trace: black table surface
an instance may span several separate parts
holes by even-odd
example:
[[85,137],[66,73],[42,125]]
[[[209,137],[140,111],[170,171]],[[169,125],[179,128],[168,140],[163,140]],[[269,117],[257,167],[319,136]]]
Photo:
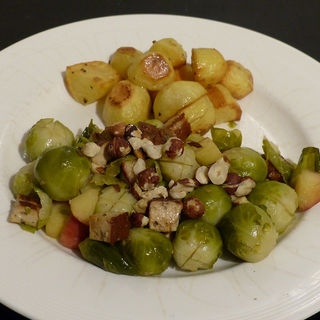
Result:
[[[14,43],[36,33],[64,24],[85,19],[113,15],[137,13],[154,13],[173,14],[205,18],[237,25],[257,31],[282,41],[296,48],[317,60],[320,61],[320,0],[233,0],[164,0],[160,1],[140,0],[47,0],[0,0],[0,51]],[[0,318],[5,319],[26,319],[0,303]],[[320,319],[320,313],[309,318],[309,320]]]

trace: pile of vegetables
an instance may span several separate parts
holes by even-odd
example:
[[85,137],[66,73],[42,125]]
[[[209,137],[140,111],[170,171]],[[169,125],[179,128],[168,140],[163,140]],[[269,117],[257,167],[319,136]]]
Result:
[[50,118],[40,119],[27,133],[25,143],[27,164],[18,171],[13,180],[12,190],[15,198],[8,220],[31,232],[42,229],[47,235],[56,239],[65,247],[79,251],[84,259],[110,272],[141,276],[161,274],[172,263],[182,270],[191,271],[210,269],[225,250],[244,261],[256,262],[265,258],[276,245],[280,235],[284,233],[294,221],[297,211],[305,211],[320,201],[320,170],[319,149],[314,147],[304,148],[297,164],[284,158],[276,146],[266,138],[262,142],[263,154],[242,145],[242,133],[237,129],[223,129],[215,126],[220,123],[240,120],[242,111],[237,101],[253,91],[252,74],[238,62],[226,60],[217,49],[202,48],[192,49],[191,65],[186,62],[186,54],[181,45],[172,38],[157,40],[145,54],[131,47],[120,47],[110,58],[110,62],[94,61],[68,66],[66,72],[66,86],[73,98],[84,105],[104,99],[102,116],[105,127],[101,129],[91,121],[77,137],[61,122]]

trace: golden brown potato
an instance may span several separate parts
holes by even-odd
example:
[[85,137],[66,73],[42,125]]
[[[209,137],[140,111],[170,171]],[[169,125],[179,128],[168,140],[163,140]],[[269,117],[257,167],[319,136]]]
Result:
[[106,98],[103,110],[102,116],[104,124],[108,126],[118,122],[132,123],[136,123],[140,121],[143,121],[149,118],[151,111],[151,102],[149,94],[147,90],[130,82],[129,80],[122,80],[115,85],[110,92]]
[[143,53],[133,47],[120,47],[110,56],[110,60],[109,61],[110,65],[114,67],[115,69],[120,75],[122,79],[126,79],[127,77],[127,71],[128,67],[132,64],[134,60],[143,55]]
[[234,98],[239,99],[243,98],[250,93],[253,89],[253,78],[251,72],[239,63],[232,60],[227,60],[227,70],[224,76],[221,81],[221,84],[225,86],[230,92]]
[[218,84],[214,86],[210,86],[207,88],[208,96],[213,104],[215,110],[216,120],[216,124],[232,121],[236,121],[240,120],[242,113],[241,107],[238,103],[232,96],[228,89],[221,85],[222,84]]
[[148,52],[143,55],[137,59],[129,66],[128,71],[128,79],[132,82],[149,90],[154,91],[160,90],[161,88],[175,80],[175,73],[171,61],[167,57],[160,53],[156,52]]
[[219,82],[223,77],[227,69],[227,64],[223,56],[218,50],[209,48],[197,48],[192,50],[192,58],[191,56],[192,63],[192,67],[194,74],[195,80],[199,82],[206,87],[210,84],[215,84]]
[[161,90],[157,94],[153,105],[154,117],[160,121],[165,122],[177,113],[179,110],[192,103],[201,97],[207,94],[207,91],[198,82],[190,81],[175,81],[166,86]]
[[92,62],[81,63],[66,67],[65,79],[67,88],[72,97],[77,101],[84,105],[89,104],[100,99],[100,98],[104,97],[119,80],[120,76],[112,66],[107,63],[100,61],[90,61]]
[[153,42],[153,44],[149,50],[149,51],[153,52],[157,52],[161,53],[166,56],[171,60],[173,67],[177,68],[185,64],[187,55],[183,48],[175,39],[171,38],[162,38],[164,39],[158,40]]
[[193,81],[194,81],[194,75],[193,70],[191,64],[188,63],[176,70],[178,71],[180,80]]
[[184,113],[186,118],[190,124],[192,133],[198,133],[202,135],[206,133],[216,122],[216,118],[215,111],[214,107],[211,101],[207,95],[205,95],[200,98],[192,103],[188,105],[179,111],[178,114]]

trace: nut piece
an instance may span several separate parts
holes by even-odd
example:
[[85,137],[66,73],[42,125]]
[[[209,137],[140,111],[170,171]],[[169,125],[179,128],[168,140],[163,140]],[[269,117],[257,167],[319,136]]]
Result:
[[130,216],[130,220],[132,228],[133,227],[142,227],[146,226],[149,222],[149,218],[144,215],[141,213],[133,212]]
[[106,153],[105,151],[108,144],[108,141],[100,146],[100,149],[98,153],[91,159],[92,161],[92,171],[94,172],[101,173],[101,171],[104,171],[104,167],[105,169],[109,157]]
[[235,196],[240,197],[245,196],[251,193],[251,192],[256,185],[256,183],[253,179],[249,177],[245,177],[240,183],[237,189],[234,194]]
[[209,180],[208,175],[208,167],[204,166],[201,166],[196,170],[195,177],[198,182],[203,185],[208,184]]
[[184,200],[183,203],[183,211],[185,215],[192,219],[196,219],[201,217],[204,213],[205,211],[205,207],[202,201],[194,197],[190,197],[190,198]]
[[133,171],[135,175],[137,175],[141,172],[146,169],[146,164],[144,160],[145,159],[138,158],[133,167]]
[[248,203],[249,202],[245,196],[239,197],[237,197],[233,195],[231,195],[231,199],[233,204],[237,205],[245,203]]
[[107,146],[106,151],[109,156],[114,159],[123,157],[127,155],[131,152],[131,148],[130,145],[126,139],[119,137],[114,137],[109,143]]
[[152,190],[153,190],[160,181],[160,177],[157,173],[155,169],[151,167],[152,168],[148,168],[140,172],[137,176],[137,183],[141,189],[145,191]]
[[147,210],[149,202],[149,200],[147,199],[141,199],[137,201],[133,206],[134,211],[137,213],[139,213],[144,214]]
[[166,198],[168,197],[168,193],[167,189],[163,186],[161,186],[157,187],[152,190],[147,191],[143,191],[137,183],[135,183],[132,189],[132,191],[137,198],[145,199],[149,201],[156,198]]
[[157,200],[150,201],[149,210],[149,225],[150,229],[160,232],[169,232],[176,231],[179,223],[180,214],[183,206],[181,201],[168,200],[162,199]]
[[179,180],[172,185],[169,190],[169,193],[170,197],[177,200],[182,199],[190,192],[193,191],[196,186],[198,186],[198,184],[196,180],[195,179],[191,179],[185,178],[187,179],[183,179]]
[[125,176],[125,177],[129,184],[131,184],[135,182],[136,175],[134,171],[134,167],[136,163],[136,161],[132,159],[132,160],[123,161],[121,164],[121,168]]
[[125,131],[127,124],[123,122],[119,122],[114,124],[113,125],[106,128],[107,130],[112,136],[117,137],[124,137],[125,133]]
[[128,138],[132,137],[139,138],[141,139],[142,135],[142,134],[141,130],[134,125],[132,124],[128,124],[125,128],[125,136]]
[[97,155],[99,152],[101,148],[100,146],[93,142],[87,142],[82,148],[82,153],[86,156],[91,158]]
[[161,158],[162,156],[162,145],[156,145],[152,143],[153,142],[145,138],[140,142],[142,142],[141,146],[143,150],[150,158],[156,160]]
[[163,151],[170,159],[174,159],[174,158],[182,155],[184,151],[184,142],[181,140],[175,137],[172,137],[168,139],[168,140],[163,146]]
[[230,166],[230,162],[226,161],[224,157],[221,157],[221,158],[211,165],[208,172],[208,176],[211,182],[216,185],[222,185],[226,180],[228,175],[228,171]]

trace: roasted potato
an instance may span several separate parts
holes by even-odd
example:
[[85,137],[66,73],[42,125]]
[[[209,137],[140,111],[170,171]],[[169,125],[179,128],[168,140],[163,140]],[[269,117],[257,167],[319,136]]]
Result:
[[174,69],[170,60],[166,56],[161,53],[155,52],[148,52],[143,55],[137,59],[129,66],[128,71],[128,79],[132,82],[149,90],[154,91],[160,90],[162,88],[175,80],[175,74]]
[[128,67],[132,64],[134,60],[143,55],[143,53],[133,47],[119,47],[110,57],[109,62],[112,67],[118,72],[122,79],[126,79],[127,77],[127,71]]
[[237,99],[241,99],[250,93],[253,89],[253,78],[251,72],[239,63],[232,60],[227,60],[227,70],[222,79],[221,84],[225,86],[230,92],[233,97]]
[[207,88],[208,96],[213,104],[214,108],[215,108],[216,124],[232,121],[236,121],[240,120],[242,113],[241,107],[238,103],[232,96],[228,89],[220,84],[214,86],[210,86]]
[[102,98],[103,98],[120,79],[118,72],[109,64],[102,61],[92,61],[90,62],[80,63],[66,67],[65,79],[66,85],[69,92],[74,99],[84,105],[89,104]]
[[153,105],[154,117],[160,121],[165,122],[173,116],[181,109],[192,103],[201,97],[207,94],[206,90],[199,83],[192,81],[175,81],[168,85],[158,92]]
[[210,84],[214,85],[215,84],[221,81],[227,69],[227,64],[223,56],[218,50],[209,48],[193,48],[192,51],[192,55],[191,59],[192,63],[192,67],[194,74],[195,80],[199,82],[206,87]]
[[209,130],[211,126],[215,123],[215,110],[210,100],[207,95],[207,91],[202,85],[197,82],[191,81],[176,81],[161,89],[155,98],[153,106],[154,117],[164,123],[176,115],[184,114],[191,127],[191,132],[204,133]]
[[177,68],[180,67],[186,63],[186,59],[187,57],[186,53],[181,45],[175,39],[171,38],[164,38],[160,40],[158,40],[153,42],[153,44],[149,50],[149,51],[153,52],[157,52],[161,53],[170,59],[171,63],[172,63],[173,67]]
[[134,123],[148,119],[150,117],[151,109],[151,100],[148,91],[144,88],[134,84],[128,80],[122,80],[115,85],[107,96],[105,102],[102,115],[103,121],[106,126],[109,126],[117,122]]

